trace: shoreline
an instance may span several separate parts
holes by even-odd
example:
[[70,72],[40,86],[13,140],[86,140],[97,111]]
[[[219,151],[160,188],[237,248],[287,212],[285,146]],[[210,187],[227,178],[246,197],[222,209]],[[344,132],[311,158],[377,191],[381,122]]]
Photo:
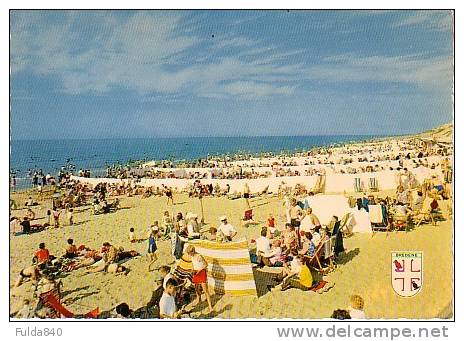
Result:
[[[364,143],[369,143],[378,139],[387,138],[395,138],[395,136],[373,137],[367,134],[370,138],[338,142],[318,144],[310,148],[299,147],[297,151],[289,149],[270,150],[254,152],[248,151],[241,151],[221,153],[216,155],[203,154],[200,158],[201,160],[230,158],[234,159],[240,155],[244,155],[248,158],[258,158],[264,155],[278,157],[290,157],[311,151],[317,149],[325,149],[340,146],[354,145]],[[167,158],[154,160],[144,159],[140,159],[134,160],[130,158],[127,162],[120,163],[118,162],[111,164],[107,161],[102,161],[103,164],[107,164],[111,166],[119,165],[120,166],[138,166],[143,163],[154,161],[159,163],[170,160],[168,156]],[[346,137],[351,136],[355,137],[359,135],[303,135],[299,136],[259,136],[233,137],[236,138],[283,138],[298,137],[302,138],[321,137]],[[16,187],[23,189],[29,189],[33,188],[30,178],[26,174],[16,178],[28,183],[25,185]],[[188,158],[177,159],[173,161],[180,165],[184,162],[198,161],[198,157],[192,156]],[[103,175],[106,171],[106,168],[90,168],[91,172],[96,172]],[[18,140],[17,142],[33,142],[33,140]],[[13,170],[23,172],[26,170],[17,169],[11,165]],[[183,139],[182,137],[178,138],[173,137],[168,139]],[[61,141],[48,139],[42,141]],[[97,140],[115,140],[113,139],[94,139]],[[84,139],[75,139],[81,141],[87,141]],[[186,138],[187,139],[196,139],[196,137]],[[216,137],[219,138],[229,138],[227,137]],[[176,168],[186,168],[181,166]],[[98,176],[98,178],[103,178],[103,176]],[[141,140],[146,138],[139,138]],[[118,141],[120,138],[116,138]]]

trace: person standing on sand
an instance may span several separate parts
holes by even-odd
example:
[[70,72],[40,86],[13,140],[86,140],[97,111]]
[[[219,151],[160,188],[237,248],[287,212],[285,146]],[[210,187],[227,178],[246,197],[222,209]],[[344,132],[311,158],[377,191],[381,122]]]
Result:
[[302,246],[301,245],[300,234],[300,227],[301,221],[302,211],[301,207],[297,204],[297,200],[296,199],[292,199],[291,203],[290,214],[290,221],[291,225],[295,228],[297,235],[297,239],[298,247]]
[[285,195],[283,206],[285,207],[286,218],[286,222],[289,223],[291,223],[290,211],[291,207],[291,200],[289,196],[287,195]]
[[173,206],[174,205],[173,194],[172,189],[164,185],[163,185],[165,196],[166,194],[167,200],[167,205],[169,205],[170,200]]
[[72,208],[68,208],[67,211],[67,218],[70,226],[72,226],[74,223],[73,209]]
[[203,256],[196,252],[194,245],[189,245],[186,249],[186,253],[192,258],[192,265],[194,273],[195,273],[192,279],[192,283],[195,285],[195,289],[197,294],[197,298],[193,304],[196,305],[201,301],[201,289],[205,294],[206,298],[209,309],[209,313],[213,311],[207,280],[207,263]]
[[168,239],[170,235],[173,228],[173,220],[170,215],[169,212],[170,211],[164,211],[163,219],[164,229],[162,238],[164,239]]
[[243,196],[246,202],[247,207],[248,211],[251,207],[250,206],[249,200],[250,196],[250,190],[248,184],[249,183],[245,183],[244,187]]
[[59,228],[60,226],[59,219],[61,212],[61,211],[56,208],[54,208],[52,213],[53,213],[54,222],[54,226],[55,228]]
[[148,243],[148,250],[149,260],[150,262],[148,266],[148,271],[152,271],[151,266],[156,262],[157,258],[156,252],[157,250],[156,239],[156,232],[152,230],[152,231],[149,236]]

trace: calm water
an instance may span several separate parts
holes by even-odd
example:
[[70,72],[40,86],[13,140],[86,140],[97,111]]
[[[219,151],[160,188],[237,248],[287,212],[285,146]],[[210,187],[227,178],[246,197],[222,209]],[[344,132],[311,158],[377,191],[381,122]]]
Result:
[[28,169],[41,169],[54,175],[68,161],[76,165],[76,169],[82,168],[92,170],[92,176],[104,174],[105,164],[124,163],[135,160],[171,159],[176,160],[191,160],[213,155],[221,155],[229,153],[246,152],[255,153],[308,150],[315,146],[322,146],[337,143],[368,139],[374,136],[350,136],[331,136],[243,137],[215,137],[120,139],[63,140],[40,140],[30,141],[20,140],[11,142],[10,169],[16,173],[18,187],[28,187],[31,181],[27,176]]

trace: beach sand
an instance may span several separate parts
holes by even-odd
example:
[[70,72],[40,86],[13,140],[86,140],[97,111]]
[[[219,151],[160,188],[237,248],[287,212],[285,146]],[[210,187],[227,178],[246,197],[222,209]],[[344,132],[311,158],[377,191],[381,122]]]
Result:
[[[376,319],[393,319],[402,318],[415,319],[452,318],[453,281],[452,220],[445,220],[436,226],[424,225],[409,232],[400,232],[356,234],[344,240],[346,251],[335,271],[323,277],[327,281],[335,284],[334,289],[322,294],[291,289],[284,292],[267,292],[260,297],[247,297],[213,296],[217,318],[296,318],[301,319],[328,318],[335,309],[348,307],[350,294],[359,294],[364,298],[366,317]],[[10,286],[12,286],[20,270],[30,264],[34,252],[40,242],[45,242],[52,255],[63,255],[67,238],[73,238],[76,245],[84,244],[92,248],[100,248],[103,242],[108,241],[117,246],[122,246],[127,250],[134,249],[145,255],[147,248],[147,241],[131,245],[128,240],[129,229],[134,226],[137,237],[145,237],[148,226],[155,220],[161,221],[163,212],[167,207],[165,197],[153,197],[144,199],[139,196],[121,199],[122,209],[110,214],[93,216],[89,207],[75,209],[75,225],[48,230],[27,236],[10,237]],[[127,302],[132,309],[141,308],[150,300],[154,286],[155,272],[147,272],[148,260],[144,257],[138,257],[123,264],[131,269],[127,276],[102,273],[84,274],[84,269],[75,270],[63,278],[63,304],[75,313],[84,313],[98,306],[102,312],[109,310],[119,303]],[[239,231],[239,237],[256,238],[270,213],[274,214],[279,226],[283,226],[285,216],[282,200],[275,197],[251,199],[251,204],[254,208],[255,219],[262,224],[250,227],[240,227],[240,219],[245,208],[244,199],[233,200],[205,197],[203,203],[206,223],[210,226],[218,226],[218,216],[226,214]],[[424,251],[424,279],[422,291],[412,298],[402,298],[393,291],[391,283],[390,266],[391,251],[400,250]],[[168,208],[170,212],[191,211],[201,215],[199,199],[180,194],[175,196],[176,205]],[[21,297],[31,297],[31,283],[26,283],[10,291],[10,309],[13,313],[21,306]],[[173,262],[170,253],[170,241],[158,241],[158,266]],[[254,271],[260,294],[265,288],[269,275],[260,271]],[[192,318],[206,317],[206,305],[201,306],[205,309],[191,313]],[[25,193],[12,195],[20,205],[24,205]],[[46,205],[42,204],[39,216],[45,217]],[[22,217],[24,210],[14,210],[12,214]],[[443,212],[448,202],[441,201]]]

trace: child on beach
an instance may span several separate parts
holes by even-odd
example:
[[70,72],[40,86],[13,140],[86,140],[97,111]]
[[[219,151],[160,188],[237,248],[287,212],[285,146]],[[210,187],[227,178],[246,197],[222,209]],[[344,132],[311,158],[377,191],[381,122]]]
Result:
[[167,200],[167,204],[168,206],[170,201],[174,206],[173,194],[172,189],[164,185],[163,185],[165,196],[166,194]]
[[364,301],[362,297],[358,295],[352,295],[350,298],[350,305],[348,309],[351,318],[356,319],[364,319],[366,318],[364,310]]
[[159,304],[160,318],[163,319],[167,318],[170,319],[174,319],[180,317],[182,311],[177,311],[177,307],[175,301],[176,290],[177,282],[173,279],[169,279],[166,283],[166,287],[160,300]]
[[68,239],[67,242],[68,245],[65,252],[65,256],[64,257],[69,259],[74,258],[78,256],[78,252],[77,248],[74,244],[73,239]]
[[30,265],[32,266],[28,266],[24,268],[20,271],[19,275],[14,285],[14,287],[18,287],[27,279],[31,281],[34,287],[35,286],[37,285],[37,282],[40,277],[40,272],[39,267],[35,264]]
[[36,216],[35,212],[30,208],[28,208],[27,211],[26,217],[27,216],[29,221],[35,220]]
[[285,247],[287,250],[291,250],[296,247],[297,243],[297,238],[295,229],[290,223],[286,223],[286,228],[284,232],[283,233],[283,239]]
[[156,238],[155,240],[156,235],[154,231],[152,231],[149,237],[148,242],[148,254],[150,263],[149,263],[148,267],[148,271],[152,271],[151,266],[156,262],[157,258],[156,251],[157,251]]
[[171,233],[171,252],[172,256],[174,256],[176,260],[181,258],[182,256],[184,245],[188,241],[188,237],[186,234],[185,230],[181,230],[179,225],[175,225]]
[[54,225],[55,228],[59,228],[60,227],[59,222],[59,217],[61,213],[62,212],[57,209],[53,209],[53,211]]
[[46,224],[45,222],[46,226],[51,226],[51,210],[47,210],[47,222]]
[[165,290],[166,289],[166,285],[168,280],[174,277],[173,276],[171,273],[171,269],[169,266],[165,265],[163,265],[158,270],[163,282],[162,286]]
[[74,222],[73,210],[74,209],[70,208],[69,209],[67,212],[67,218],[70,226],[72,226]]
[[162,238],[163,240],[168,239],[172,230],[173,226],[173,221],[168,211],[164,211],[163,218],[164,230]]

